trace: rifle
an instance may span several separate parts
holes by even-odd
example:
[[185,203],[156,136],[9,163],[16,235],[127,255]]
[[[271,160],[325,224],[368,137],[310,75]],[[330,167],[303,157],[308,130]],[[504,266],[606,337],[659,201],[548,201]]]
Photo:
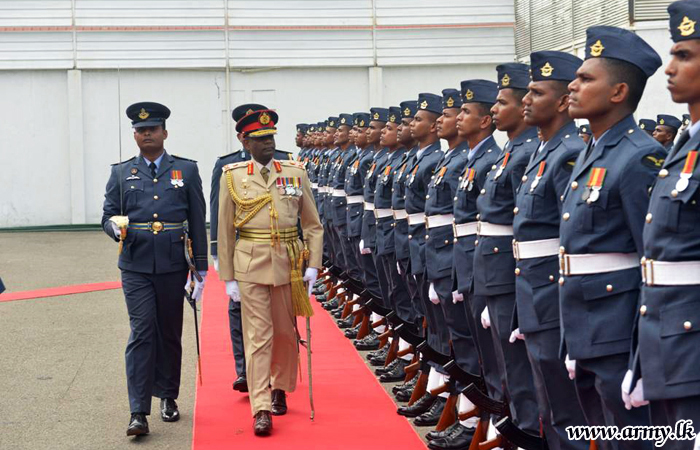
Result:
[[504,437],[512,444],[525,450],[548,450],[548,445],[546,439],[533,435],[522,430],[516,425],[512,421],[510,417],[504,417],[494,425]]

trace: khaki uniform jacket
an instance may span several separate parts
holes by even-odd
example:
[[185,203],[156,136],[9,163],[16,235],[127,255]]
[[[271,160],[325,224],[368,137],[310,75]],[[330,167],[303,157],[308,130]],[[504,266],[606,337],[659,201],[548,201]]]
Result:
[[[321,268],[322,261],[323,230],[315,204],[308,176],[302,164],[294,161],[277,161],[282,168],[278,171],[273,163],[266,183],[254,161],[231,164],[223,167],[223,175],[220,182],[218,248],[220,276],[222,280],[229,281],[235,280],[259,284],[279,286],[290,283],[290,264],[285,243],[273,246],[267,242],[257,242],[242,239],[237,240],[234,219],[237,207],[230,194],[226,173],[230,171],[237,195],[242,199],[250,200],[269,192],[279,216],[277,221],[279,230],[296,228],[300,218],[305,242],[310,253],[308,267]],[[267,204],[249,221],[241,229],[270,230],[271,226],[270,214],[271,204]],[[281,193],[277,186],[277,178],[301,178],[301,195],[292,196]]]

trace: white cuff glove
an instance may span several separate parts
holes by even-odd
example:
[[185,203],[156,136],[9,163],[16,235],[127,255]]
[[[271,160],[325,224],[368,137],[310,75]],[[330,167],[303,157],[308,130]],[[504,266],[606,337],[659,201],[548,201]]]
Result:
[[318,269],[310,267],[306,269],[303,279],[304,282],[308,283],[308,295],[311,296],[313,288],[318,276]]
[[566,353],[565,362],[565,366],[567,370],[569,378],[574,381],[576,374],[576,360],[573,360],[569,359],[569,355],[567,354]]
[[434,284],[430,283],[428,295],[429,299],[433,304],[438,305],[439,305],[440,301],[438,295],[435,290],[434,288]]
[[399,275],[402,275],[401,267],[399,262],[397,260],[396,266],[397,264],[397,270]]
[[227,295],[235,302],[240,302],[241,300],[240,292],[237,281],[225,281],[226,291]]
[[487,329],[491,326],[489,313],[488,311],[488,307],[485,307],[481,314],[481,322],[483,329]]
[[524,340],[524,335],[520,332],[519,328],[515,328],[517,329],[513,330],[509,338],[509,342],[512,344],[516,342],[516,340]]
[[115,238],[120,239],[121,237],[121,230],[114,222],[110,221],[110,224],[112,228]]
[[359,246],[361,254],[371,254],[371,250],[370,248],[366,248],[364,244],[364,240],[361,240],[359,244]]
[[643,383],[642,377],[638,380],[633,390],[631,388],[633,373],[630,369],[626,373],[621,386],[622,398],[626,409],[630,410],[634,407],[638,407],[648,405],[648,401],[644,400]]
[[206,271],[198,271],[199,274],[202,278],[202,282],[199,281],[190,273],[188,277],[188,281],[185,287],[186,290],[189,290],[191,283],[192,278],[194,278],[194,287],[192,288],[192,292],[191,296],[195,301],[199,301],[201,299],[205,284],[206,277],[207,273]]
[[211,255],[214,263],[214,267],[217,273],[219,272],[219,267],[218,256]]
[[455,304],[459,302],[463,302],[464,301],[464,297],[463,294],[458,291],[453,291],[452,294],[453,300],[453,304]]

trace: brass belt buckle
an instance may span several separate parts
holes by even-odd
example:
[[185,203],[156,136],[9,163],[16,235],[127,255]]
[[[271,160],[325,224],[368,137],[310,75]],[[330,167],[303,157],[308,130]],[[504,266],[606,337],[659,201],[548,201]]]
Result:
[[153,232],[154,235],[156,235],[164,229],[164,225],[163,223],[159,221],[154,221],[156,222],[151,222],[151,223],[150,227]]
[[568,270],[568,266],[567,261],[568,255],[562,252],[561,251],[559,255],[560,271],[561,275],[565,276],[569,276]]
[[642,266],[642,274],[643,282],[648,286],[653,286],[654,282],[653,265],[654,261],[646,258],[642,258],[641,262]]
[[519,247],[518,243],[514,238],[512,242],[513,253],[515,260],[518,261],[520,260],[519,253]]

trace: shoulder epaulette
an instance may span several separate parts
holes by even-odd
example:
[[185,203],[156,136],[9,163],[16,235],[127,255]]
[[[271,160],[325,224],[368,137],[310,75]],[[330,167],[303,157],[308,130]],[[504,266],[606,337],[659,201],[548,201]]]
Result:
[[305,170],[305,168],[304,163],[293,160],[280,160],[279,162],[285,166],[290,166],[299,168]]
[[222,171],[224,172],[238,168],[243,167],[247,165],[247,161],[240,161],[242,162],[238,162],[225,165],[222,167]]
[[133,157],[127,160],[121,162],[117,162],[110,165],[112,166],[116,166],[125,163],[133,161],[136,157],[136,156]]
[[172,156],[177,159],[191,162],[196,163],[198,161],[187,158],[176,155],[173,154]]
[[237,154],[241,152],[241,150],[240,149],[235,151],[218,157],[218,159],[223,159]]

